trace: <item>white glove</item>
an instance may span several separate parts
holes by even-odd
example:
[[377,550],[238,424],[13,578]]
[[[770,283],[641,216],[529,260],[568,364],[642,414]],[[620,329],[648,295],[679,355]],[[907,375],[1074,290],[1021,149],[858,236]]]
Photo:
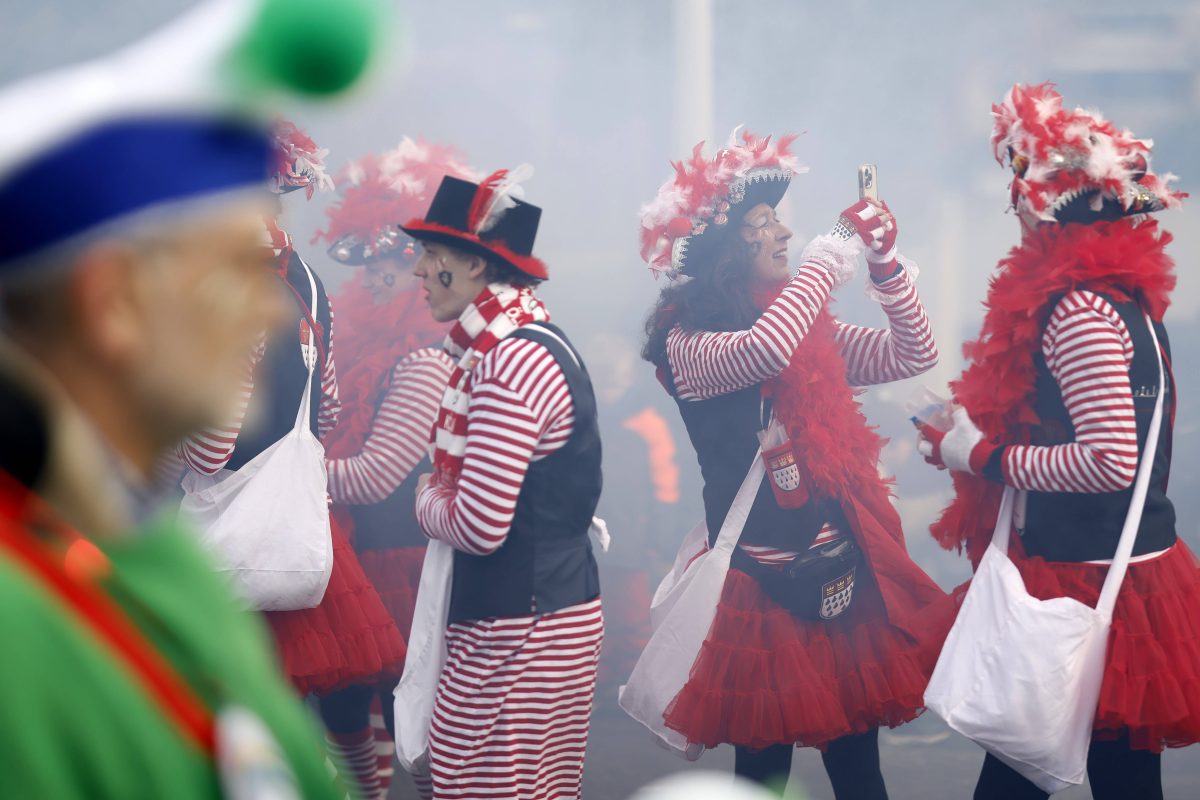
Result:
[[859,267],[859,256],[866,247],[857,236],[849,239],[843,239],[831,233],[815,237],[804,248],[800,257],[802,264],[808,264],[824,270],[831,276],[835,289],[843,285],[853,279]]
[[972,421],[966,409],[960,406],[952,413],[953,427],[944,434],[926,426],[921,426],[921,438],[918,444],[918,451],[929,463],[950,469],[975,474],[982,470],[995,447],[983,442],[983,434]]

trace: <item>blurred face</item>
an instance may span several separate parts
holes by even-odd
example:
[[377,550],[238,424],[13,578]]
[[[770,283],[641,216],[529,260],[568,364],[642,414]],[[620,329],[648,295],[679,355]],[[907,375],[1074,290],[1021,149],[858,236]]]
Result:
[[199,428],[228,421],[245,377],[250,356],[265,331],[283,321],[287,308],[286,290],[270,268],[261,242],[263,205],[248,200],[195,223],[189,222],[169,235],[132,246],[127,307],[120,322],[127,328],[125,337],[111,337],[124,344],[111,352],[117,369],[125,372],[133,387],[138,412],[168,443]]
[[363,266],[362,286],[371,296],[376,305],[387,305],[399,294],[412,288],[413,276],[409,269],[398,257],[385,257],[371,260]]
[[413,268],[413,275],[419,280],[434,319],[439,322],[454,322],[487,286],[486,263],[482,258],[447,246],[431,242],[422,242],[423,251]]
[[774,208],[766,203],[761,203],[746,211],[741,221],[741,235],[750,248],[753,275],[755,282],[761,285],[772,285],[789,279],[790,275],[788,264],[788,241],[793,233],[780,222]]

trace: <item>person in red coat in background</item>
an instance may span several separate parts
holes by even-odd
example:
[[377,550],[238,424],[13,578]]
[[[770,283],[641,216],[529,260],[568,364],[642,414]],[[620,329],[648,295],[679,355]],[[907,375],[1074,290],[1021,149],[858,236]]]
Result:
[[[474,175],[454,149],[404,138],[396,148],[351,164],[344,177],[339,202],[328,211],[329,225],[317,238],[329,242],[328,255],[357,273],[334,300],[338,310],[339,390],[343,413],[325,442],[334,518],[348,534],[364,570],[405,639],[409,634],[427,541],[416,520],[413,500],[418,475],[427,471],[430,434],[453,363],[441,346],[449,326],[434,320],[411,272],[417,257],[416,244],[396,224],[423,214],[444,174],[467,178]],[[354,762],[366,797],[385,797],[393,772],[394,724],[391,692],[400,675],[397,671],[375,685],[358,685],[321,697],[322,717],[333,738],[348,742],[361,741],[372,728],[377,746],[375,765],[364,758]],[[417,776],[418,791],[428,795],[427,778]]]

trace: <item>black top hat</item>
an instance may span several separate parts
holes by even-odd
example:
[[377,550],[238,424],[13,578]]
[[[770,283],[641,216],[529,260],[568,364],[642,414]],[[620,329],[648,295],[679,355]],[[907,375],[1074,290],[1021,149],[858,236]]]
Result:
[[549,277],[545,264],[531,255],[541,215],[541,209],[507,194],[502,183],[508,171],[499,171],[480,184],[448,176],[443,179],[424,219],[413,219],[400,227],[415,239],[440,243],[505,263],[532,277],[543,280]]

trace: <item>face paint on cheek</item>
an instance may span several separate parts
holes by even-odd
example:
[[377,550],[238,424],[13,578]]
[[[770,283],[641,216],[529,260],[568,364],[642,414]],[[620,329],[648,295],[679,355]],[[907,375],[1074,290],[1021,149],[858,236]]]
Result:
[[395,276],[392,274],[386,274],[382,276],[382,282],[388,287],[393,287],[395,284]]
[[453,273],[444,270],[437,273],[438,280],[444,288],[450,288],[454,279]]

